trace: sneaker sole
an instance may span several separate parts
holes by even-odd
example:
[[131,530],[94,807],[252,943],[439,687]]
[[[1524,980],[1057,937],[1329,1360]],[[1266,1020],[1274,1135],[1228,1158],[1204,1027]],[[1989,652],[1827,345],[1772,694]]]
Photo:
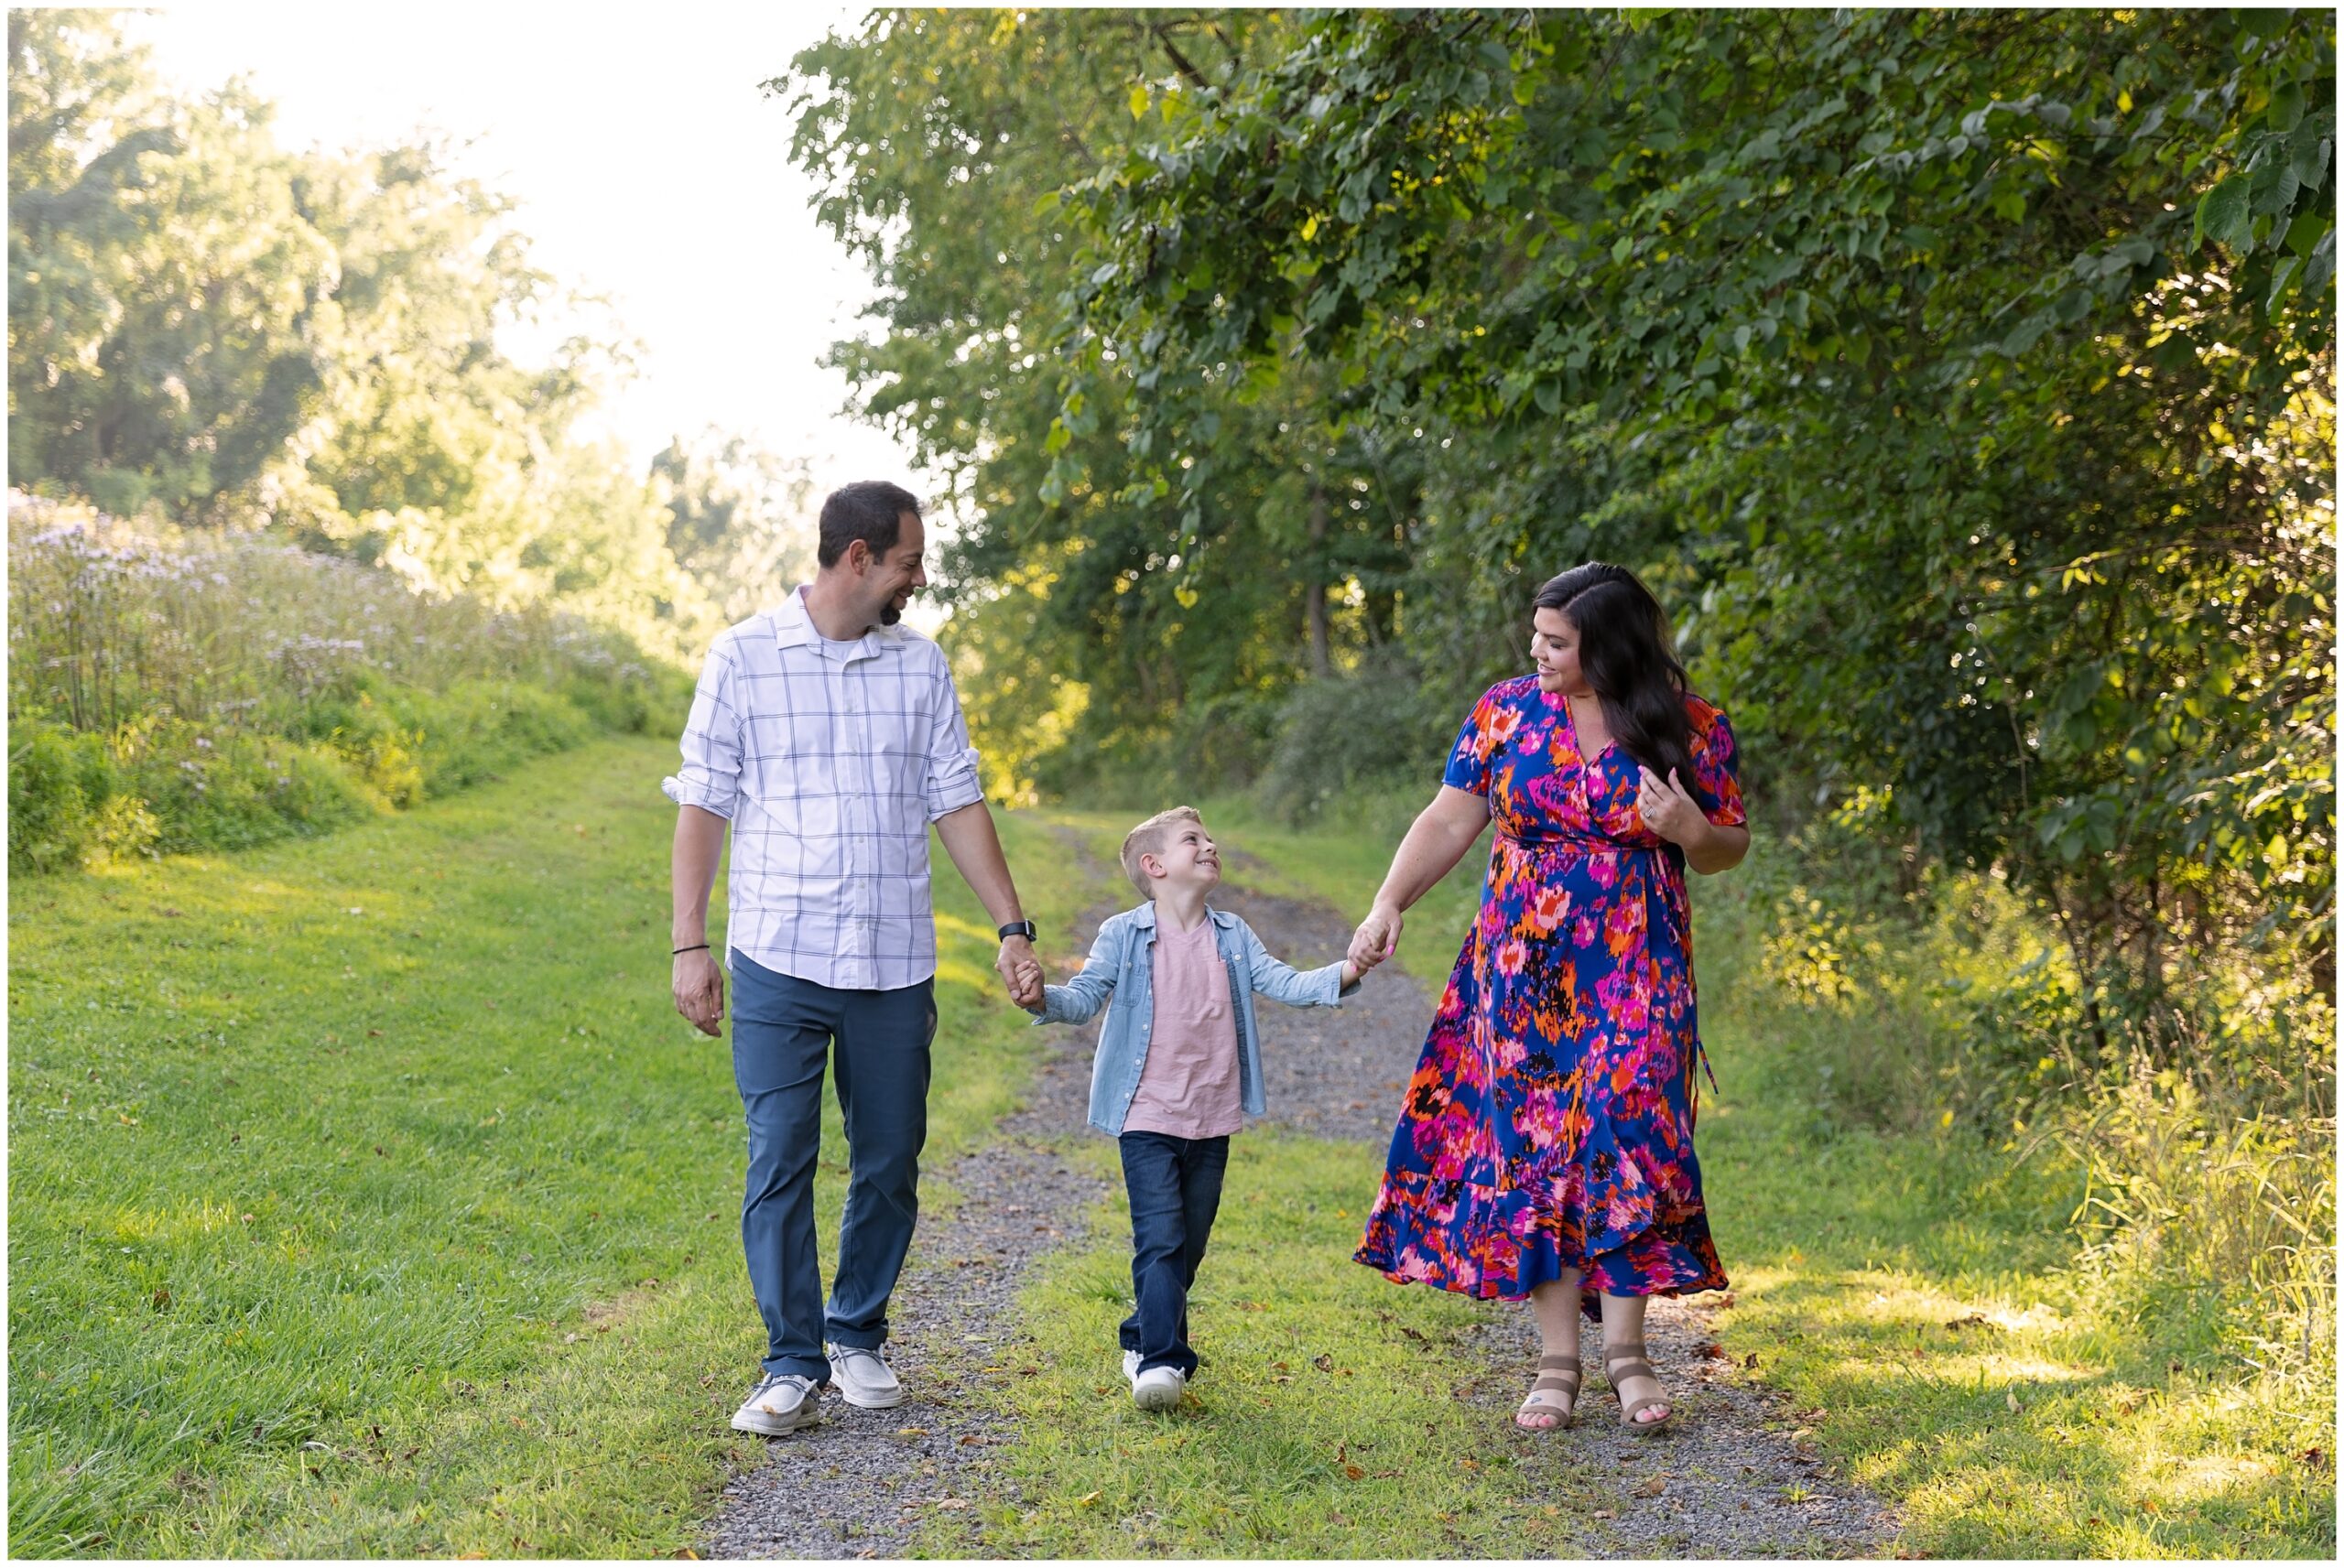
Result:
[[736,1414],[729,1423],[732,1430],[758,1435],[775,1436],[783,1435],[819,1423],[820,1418],[809,1395],[808,1400],[792,1414],[763,1417]]
[[900,1388],[891,1394],[882,1395],[862,1394],[847,1389],[842,1385],[834,1384],[844,1402],[856,1408],[870,1410],[882,1410],[895,1408],[904,1403],[906,1396]]
[[1179,1403],[1181,1388],[1171,1388],[1153,1387],[1134,1390],[1134,1401],[1140,1409],[1155,1411],[1172,1409]]

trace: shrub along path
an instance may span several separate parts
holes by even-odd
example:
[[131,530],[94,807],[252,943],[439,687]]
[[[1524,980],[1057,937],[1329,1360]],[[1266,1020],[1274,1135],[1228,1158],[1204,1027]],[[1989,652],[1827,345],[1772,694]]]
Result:
[[[1684,1409],[1676,1431],[1649,1441],[1622,1433],[1601,1377],[1593,1377],[1576,1431],[1531,1435],[1510,1424],[1537,1349],[1526,1310],[1392,1286],[1347,1260],[1432,1003],[1416,979],[1387,966],[1340,1010],[1261,1010],[1272,1123],[1242,1135],[1195,1312],[1205,1367],[1179,1411],[1152,1418],[1130,1405],[1112,1332],[1128,1299],[1127,1225],[1110,1146],[1083,1130],[1093,1025],[1047,1031],[1032,1089],[990,1148],[962,1157],[949,1176],[960,1203],[948,1219],[931,1210],[897,1303],[892,1355],[915,1398],[893,1411],[861,1411],[828,1397],[824,1424],[774,1442],[772,1462],[736,1479],[711,1530],[711,1554],[729,1556],[1274,1554],[1841,1555],[1876,1548],[1889,1525],[1884,1509],[1833,1481],[1763,1394],[1734,1380],[1717,1356],[1702,1306],[1663,1302],[1649,1324],[1655,1357]],[[1351,925],[1324,903],[1262,891],[1272,868],[1240,855],[1219,903],[1245,916],[1273,951],[1304,968],[1340,953]],[[1069,827],[1075,860],[1094,887],[1112,871]],[[1130,901],[1118,895],[1091,909],[1075,935],[1080,952],[1104,914]]]

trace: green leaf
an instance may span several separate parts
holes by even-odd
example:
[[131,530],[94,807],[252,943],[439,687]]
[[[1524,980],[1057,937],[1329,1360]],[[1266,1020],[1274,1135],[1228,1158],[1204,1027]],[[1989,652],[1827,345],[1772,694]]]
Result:
[[2312,210],[2299,213],[2294,220],[2284,236],[2284,246],[2298,256],[2307,257],[2317,246],[2322,234],[2332,229],[2334,220],[2332,212]]
[[2242,172],[2232,174],[2208,190],[2198,207],[2192,238],[2193,245],[2209,239],[2242,254],[2251,247],[2251,176]]
[[2283,135],[2292,132],[2304,116],[2305,96],[2300,84],[2291,81],[2284,84],[2274,92],[2266,114],[2266,124],[2273,132]]
[[1144,117],[1149,107],[1151,100],[1148,89],[1144,83],[1133,86],[1129,99],[1129,106],[1132,116],[1135,120]]
[[2275,311],[2281,299],[2289,290],[2291,286],[2297,278],[2303,265],[2301,258],[2290,255],[2279,258],[2273,269],[2271,283],[2264,300],[2264,309],[2266,314]]

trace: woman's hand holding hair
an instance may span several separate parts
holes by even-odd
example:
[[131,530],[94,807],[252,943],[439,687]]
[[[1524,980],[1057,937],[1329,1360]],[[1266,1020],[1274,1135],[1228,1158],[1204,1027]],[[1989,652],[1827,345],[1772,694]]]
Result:
[[1672,768],[1665,781],[1649,768],[1639,764],[1640,786],[1636,803],[1639,814],[1652,832],[1668,841],[1688,849],[1709,827],[1706,815],[1679,783],[1677,770]]
[[1652,832],[1685,850],[1686,863],[1694,871],[1707,875],[1728,870],[1739,864],[1749,849],[1749,829],[1741,825],[1722,826],[1710,822],[1705,811],[1686,791],[1673,768],[1665,781],[1640,765],[1640,786],[1636,803],[1639,814]]

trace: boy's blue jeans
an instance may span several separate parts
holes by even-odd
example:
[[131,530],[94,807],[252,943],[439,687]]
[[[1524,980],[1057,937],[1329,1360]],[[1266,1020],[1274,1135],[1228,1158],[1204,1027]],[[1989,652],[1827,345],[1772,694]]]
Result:
[[1119,1139],[1134,1229],[1133,1276],[1137,1310],[1120,1325],[1121,1346],[1141,1353],[1140,1370],[1169,1366],[1190,1377],[1199,1363],[1188,1340],[1187,1299],[1205,1251],[1221,1193],[1229,1144],[1228,1136],[1192,1140],[1150,1131],[1124,1132]]
[[[742,1235],[753,1291],[769,1338],[763,1369],[827,1380],[831,1373],[822,1341],[876,1350],[887,1338],[886,1307],[913,1236],[917,1212],[917,1157],[924,1143],[931,1044],[938,1023],[931,980],[892,990],[838,989],[769,970],[734,951],[730,955],[733,986],[732,1056],[748,1130],[748,1166]],[[836,1083],[852,1162],[835,1276],[826,1313],[822,1302],[815,1241],[813,1180],[820,1138],[823,1078],[835,1047]]]

